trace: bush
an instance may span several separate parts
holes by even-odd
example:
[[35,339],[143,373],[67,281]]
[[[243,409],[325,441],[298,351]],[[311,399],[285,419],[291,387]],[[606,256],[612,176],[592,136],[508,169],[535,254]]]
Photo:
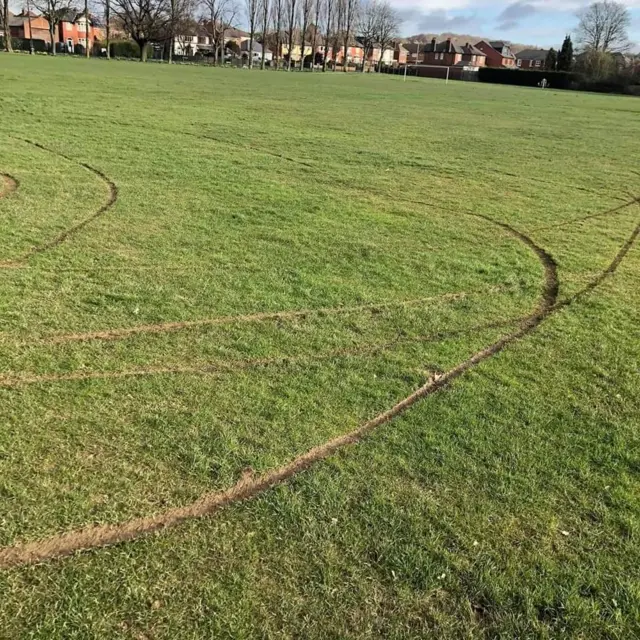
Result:
[[[11,39],[13,50],[16,51],[23,51],[30,52],[30,39],[14,38]],[[34,52],[48,52],[49,50],[47,43],[43,40],[35,39],[33,41]],[[3,37],[0,37],[0,50],[4,50],[4,42]]]
[[575,74],[562,71],[528,70],[517,70],[487,67],[480,67],[478,77],[479,81],[489,83],[504,84],[533,87],[538,87],[543,79],[547,80],[549,88],[560,89],[569,89],[573,83],[577,80]]
[[[134,41],[126,40],[124,41],[115,41],[110,43],[110,53],[111,57],[131,58],[140,59],[140,48]],[[147,47],[147,57],[152,59],[154,50],[152,45],[148,44]]]

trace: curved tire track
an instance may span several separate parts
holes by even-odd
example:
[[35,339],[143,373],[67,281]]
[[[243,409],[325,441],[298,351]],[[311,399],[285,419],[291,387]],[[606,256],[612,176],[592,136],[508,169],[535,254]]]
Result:
[[154,516],[137,518],[118,524],[92,526],[33,542],[20,543],[0,549],[0,569],[36,563],[63,557],[79,552],[125,542],[178,524],[188,519],[209,515],[230,504],[253,497],[272,487],[285,481],[347,446],[358,442],[375,429],[401,415],[421,400],[435,393],[473,367],[503,350],[509,344],[529,334],[552,312],[557,301],[559,286],[556,263],[552,256],[530,238],[510,225],[495,221],[481,214],[474,214],[479,218],[494,224],[517,238],[536,254],[544,269],[544,283],[539,301],[532,313],[521,321],[518,329],[504,336],[442,375],[432,377],[427,383],[390,408],[363,424],[355,430],[313,448],[284,465],[259,476],[244,475],[236,485],[224,491],[208,493],[189,505],[169,509]]
[[108,186],[109,194],[107,201],[97,210],[88,217],[65,230],[52,239],[34,246],[17,258],[0,262],[0,268],[14,268],[22,266],[34,256],[56,247],[80,231],[92,222],[103,215],[116,203],[118,196],[118,187],[112,180],[101,171],[84,162],[79,162],[61,152],[55,151],[39,143],[27,139],[15,138],[16,139],[71,162],[78,164],[100,178]]
[[[592,291],[616,271],[640,234],[639,223],[620,249],[609,266],[578,292],[566,300],[558,301],[559,282],[556,263],[552,256],[527,235],[508,224],[496,221],[484,215],[468,213],[500,227],[523,243],[536,254],[544,269],[544,284],[539,302],[531,314],[521,319],[517,329],[499,339],[441,375],[432,377],[429,381],[389,409],[379,414],[352,431],[313,448],[284,465],[258,476],[246,474],[233,486],[226,490],[205,494],[189,505],[169,509],[154,516],[137,518],[118,524],[91,526],[32,542],[19,543],[0,549],[0,568],[4,569],[61,558],[76,553],[129,541],[176,525],[189,519],[210,515],[231,504],[254,497],[274,486],[282,483],[335,453],[343,448],[360,441],[376,428],[395,419],[423,399],[437,392],[479,364],[499,353],[506,347],[530,334],[551,315],[571,304],[583,295]],[[81,229],[90,219],[79,225]],[[65,234],[62,241],[70,234]]]

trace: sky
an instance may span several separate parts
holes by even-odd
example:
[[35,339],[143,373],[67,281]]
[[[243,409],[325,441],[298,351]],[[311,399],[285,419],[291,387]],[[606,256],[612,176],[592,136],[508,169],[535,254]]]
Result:
[[[576,13],[590,2],[582,0],[390,0],[391,4],[398,10],[403,21],[400,33],[405,36],[421,33],[433,33],[450,32],[484,36],[518,43],[558,48],[567,33],[572,33],[577,25]],[[632,20],[629,36],[636,50],[640,50],[640,0],[619,0],[630,9]]]

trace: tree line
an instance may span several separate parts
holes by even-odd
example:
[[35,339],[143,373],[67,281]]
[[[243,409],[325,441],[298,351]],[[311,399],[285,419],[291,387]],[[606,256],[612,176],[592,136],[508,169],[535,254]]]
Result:
[[[311,48],[311,71],[315,68],[316,49],[323,46],[324,54],[318,65],[327,70],[329,53],[333,61],[341,54],[345,63],[355,37],[359,37],[366,60],[375,46],[381,49],[381,56],[392,47],[400,24],[399,16],[387,0],[84,0],[84,15],[90,18],[99,13],[105,26],[106,54],[110,58],[113,29],[124,33],[137,44],[141,61],[146,61],[149,44],[161,44],[166,50],[169,64],[176,58],[176,44],[187,44],[186,37],[201,35],[207,36],[212,62],[216,64],[223,62],[228,32],[242,21],[248,26],[248,67],[258,64],[264,69],[266,65],[266,49],[272,49],[276,67],[295,68],[293,50],[300,46],[300,69],[305,64],[305,49]],[[26,9],[36,8],[49,22],[51,42],[55,42],[59,23],[74,4],[74,0],[25,0],[30,4]],[[2,0],[1,23],[8,22],[8,0]],[[5,38],[5,45],[10,51],[11,39]],[[258,61],[254,55],[255,49],[261,50]],[[84,50],[87,56],[91,53],[88,45]],[[55,55],[55,45],[50,52]]]

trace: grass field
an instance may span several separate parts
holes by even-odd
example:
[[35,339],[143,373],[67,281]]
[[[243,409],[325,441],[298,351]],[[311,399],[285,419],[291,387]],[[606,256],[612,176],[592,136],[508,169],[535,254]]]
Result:
[[[269,73],[1,55],[0,77],[0,325],[0,638],[54,638],[629,638],[640,637],[640,254],[638,250],[640,101],[628,98],[377,76]],[[422,399],[373,430],[366,424],[421,388]],[[353,432],[325,453],[314,448]]]

